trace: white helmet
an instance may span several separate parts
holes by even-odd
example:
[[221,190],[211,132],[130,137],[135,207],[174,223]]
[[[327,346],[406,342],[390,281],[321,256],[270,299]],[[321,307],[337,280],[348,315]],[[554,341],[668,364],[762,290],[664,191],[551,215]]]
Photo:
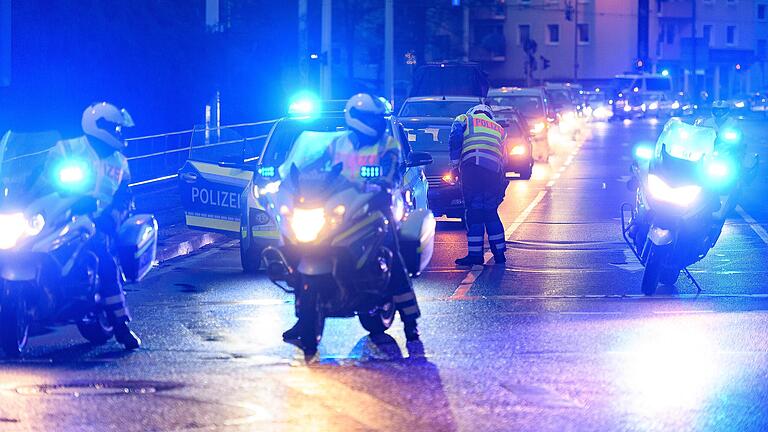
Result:
[[345,113],[345,120],[348,127],[364,135],[375,138],[380,136],[385,132],[387,125],[385,117],[390,112],[384,102],[380,99],[368,94],[360,93],[351,97],[346,104]]
[[133,127],[134,123],[129,113],[124,109],[119,109],[113,105],[106,102],[92,104],[83,112],[81,125],[85,134],[97,138],[117,150],[123,149],[125,145],[121,133],[123,127]]
[[489,118],[493,119],[493,112],[491,108],[487,105],[483,104],[478,104],[467,111],[466,115],[486,114]]

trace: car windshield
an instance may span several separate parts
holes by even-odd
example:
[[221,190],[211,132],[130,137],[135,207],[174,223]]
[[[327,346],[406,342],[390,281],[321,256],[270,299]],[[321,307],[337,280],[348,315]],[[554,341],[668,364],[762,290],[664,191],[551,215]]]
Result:
[[571,99],[568,90],[561,90],[548,90],[549,99],[554,106],[559,107],[565,106],[571,104]]
[[[263,168],[265,167],[270,171],[284,164],[289,155],[296,160],[300,157],[311,157],[311,155],[302,156],[294,150],[294,145],[303,132],[340,132],[346,129],[345,121],[343,117],[329,117],[311,120],[293,119],[286,119],[282,120],[276,124],[266,144],[260,163]],[[305,144],[302,150],[310,150],[310,148]],[[308,142],[313,141],[304,139]]]
[[716,133],[714,129],[707,127],[692,125],[681,121],[677,119],[671,119],[665,126],[656,143],[656,156],[660,155],[663,147],[668,154],[675,158],[695,162],[699,161],[703,156],[712,153],[715,147]]
[[12,206],[22,206],[39,197],[49,192],[51,183],[47,181],[43,175],[49,157],[50,151],[60,139],[59,133],[51,132],[24,134],[8,132],[2,138],[0,142],[0,186],[4,192],[0,197],[0,203],[3,207]]
[[406,102],[399,114],[400,117],[441,117],[454,118],[465,113],[480,102],[468,101],[451,101],[435,100],[433,101],[420,101]]
[[671,91],[671,81],[666,78],[650,78],[645,78],[646,89],[649,91]]
[[617,77],[612,81],[611,86],[618,91],[624,91],[631,88],[635,82],[635,78],[625,78],[627,77],[621,78]]
[[527,117],[543,117],[545,114],[541,98],[536,96],[520,95],[507,95],[503,96],[495,96],[490,98],[492,105],[515,107],[520,113]]

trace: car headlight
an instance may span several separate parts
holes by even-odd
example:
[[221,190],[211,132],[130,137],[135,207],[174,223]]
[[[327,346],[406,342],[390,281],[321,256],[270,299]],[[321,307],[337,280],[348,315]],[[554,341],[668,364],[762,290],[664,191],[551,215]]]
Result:
[[659,177],[649,173],[648,180],[648,190],[653,197],[659,200],[681,206],[687,206],[696,200],[701,191],[701,187],[697,185],[690,185],[673,188],[671,187]]
[[544,122],[536,122],[530,130],[531,134],[537,135],[541,133],[545,130],[546,126]]
[[22,213],[15,213],[11,214],[4,214],[0,215],[0,249],[5,250],[10,249],[16,246],[19,240],[23,237],[32,237],[38,235],[42,230],[45,224],[45,221],[42,215],[38,214],[28,218]]
[[660,107],[659,106],[658,102],[653,102],[648,105],[648,109],[652,110],[656,110]]
[[625,104],[623,109],[625,112],[629,112],[633,109],[632,108],[629,104]]
[[680,104],[678,101],[674,101],[671,106],[672,109],[679,109],[681,105]]
[[745,106],[745,102],[743,101],[738,101],[733,105],[737,108],[744,108]]
[[308,209],[295,208],[290,218],[291,228],[298,242],[305,243],[315,241],[318,237],[326,222],[325,213],[324,208]]

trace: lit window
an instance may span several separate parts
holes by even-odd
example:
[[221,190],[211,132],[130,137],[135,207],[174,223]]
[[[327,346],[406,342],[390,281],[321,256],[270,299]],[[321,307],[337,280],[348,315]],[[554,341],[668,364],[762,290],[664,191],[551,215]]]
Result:
[[547,43],[553,45],[559,44],[560,40],[559,29],[559,24],[548,24],[547,27]]

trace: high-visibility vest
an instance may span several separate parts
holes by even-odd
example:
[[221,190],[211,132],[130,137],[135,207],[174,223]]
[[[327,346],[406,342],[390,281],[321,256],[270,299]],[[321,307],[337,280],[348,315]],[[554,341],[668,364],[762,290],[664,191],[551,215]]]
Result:
[[91,181],[87,190],[82,194],[97,198],[99,206],[95,215],[100,215],[103,210],[110,205],[122,182],[130,179],[130,172],[127,159],[119,150],[104,158],[100,158],[85,136],[77,138],[59,141],[49,154],[49,158],[57,159],[62,158],[74,158],[85,162],[93,171],[89,177]]
[[[362,180],[361,171],[362,167],[378,167],[381,171],[381,159],[384,154],[389,151],[400,151],[399,143],[393,139],[390,135],[386,134],[376,144],[359,148],[356,147],[348,133],[335,139],[333,143],[333,161],[332,165],[339,163],[343,163],[342,175],[349,180],[357,182]],[[381,176],[386,173],[380,172]]]
[[503,127],[484,114],[479,114],[475,115],[461,115],[457,120],[462,121],[466,121],[462,146],[462,151],[460,159],[461,163],[472,163],[494,171],[498,171],[502,169],[503,163],[503,142],[505,131]]

